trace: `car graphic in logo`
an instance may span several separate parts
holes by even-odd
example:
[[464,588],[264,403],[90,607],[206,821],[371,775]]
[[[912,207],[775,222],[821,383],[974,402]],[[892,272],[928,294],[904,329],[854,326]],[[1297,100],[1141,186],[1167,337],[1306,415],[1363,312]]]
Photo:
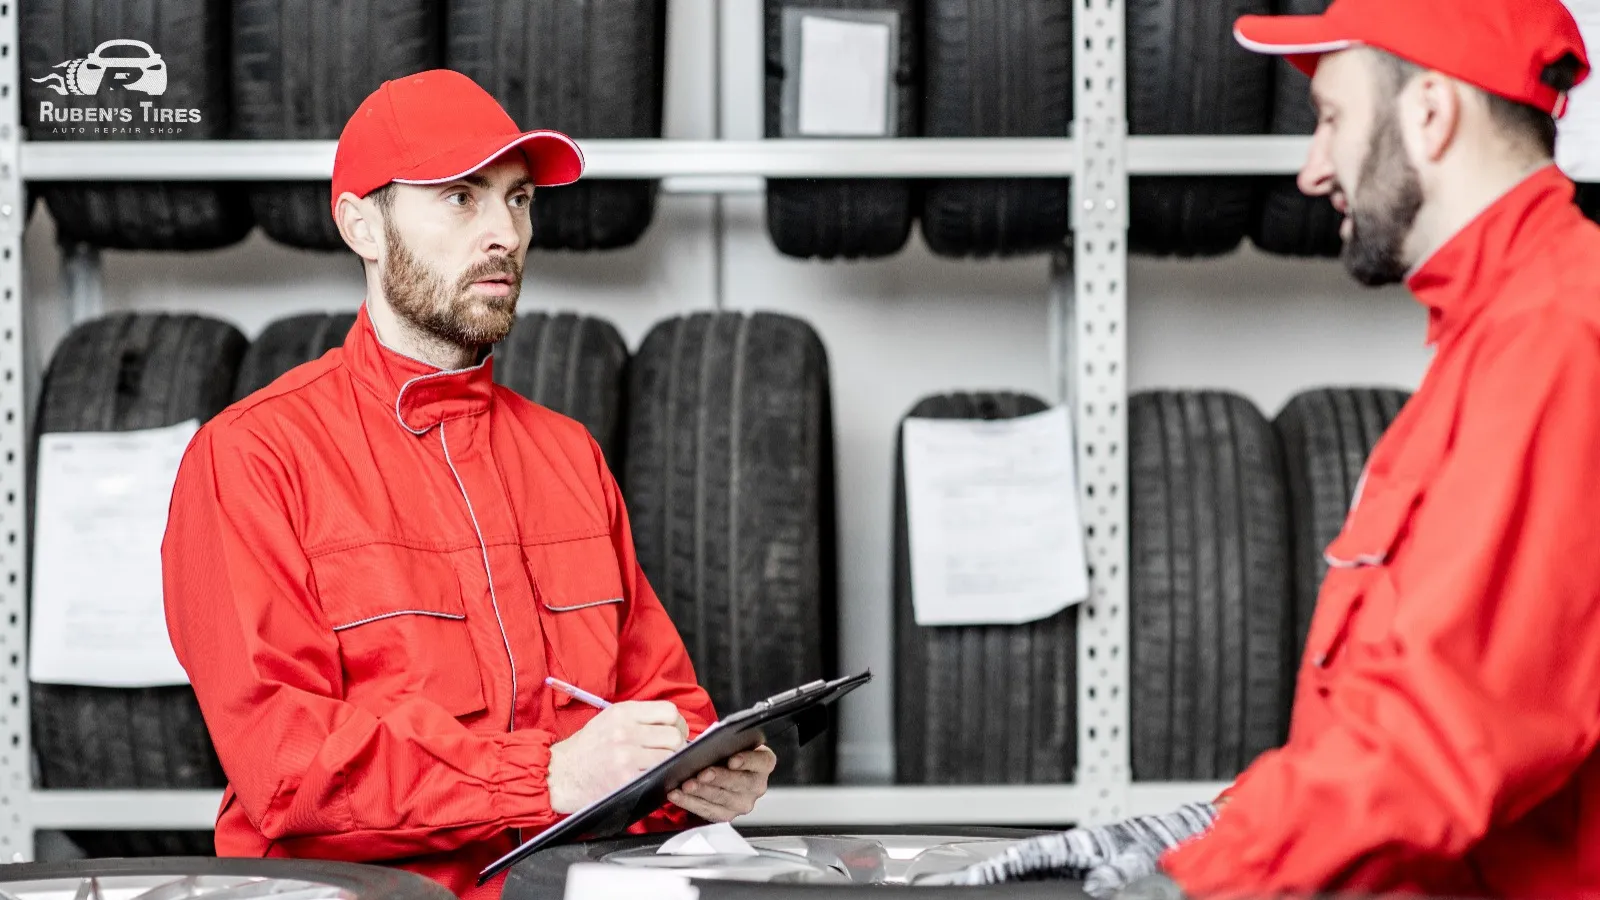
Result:
[[[63,73],[52,73],[44,77],[32,79],[35,83],[42,83],[59,94],[78,96],[96,94],[109,77],[109,87],[141,92],[154,96],[162,95],[167,87],[167,72],[162,58],[145,42],[129,39],[113,39],[100,44],[86,57],[65,61],[52,68],[67,70]],[[106,55],[105,51],[115,47],[133,47],[143,51],[143,55]]]

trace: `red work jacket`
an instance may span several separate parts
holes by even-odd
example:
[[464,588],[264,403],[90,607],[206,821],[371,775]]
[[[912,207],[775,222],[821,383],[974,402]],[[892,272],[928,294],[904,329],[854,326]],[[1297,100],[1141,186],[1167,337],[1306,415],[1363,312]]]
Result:
[[1394,890],[1559,900],[1600,894],[1600,476],[1600,231],[1575,208],[1571,183],[1552,165],[1538,171],[1497,201],[1414,272],[1408,286],[1430,312],[1429,340],[1437,350],[1426,379],[1374,450],[1344,530],[1326,552],[1331,568],[1321,591],[1299,675],[1289,742],[1257,760],[1235,784],[1212,831],[1166,855],[1163,866],[1191,894],[1253,895],[1318,890]]
[[[200,430],[181,463],[162,551],[167,621],[176,654],[190,676],[228,781],[216,825],[217,852],[224,856],[297,857],[394,864],[430,876],[465,897],[498,897],[499,880],[475,890],[476,872],[516,845],[516,829],[540,829],[556,821],[546,793],[550,745],[577,732],[597,711],[542,684],[552,674],[608,699],[672,700],[697,734],[716,718],[708,696],[697,684],[685,647],[638,565],[621,496],[597,446],[582,426],[493,383],[492,360],[462,371],[441,371],[382,346],[364,308],[344,345],[229,408]],[[659,828],[687,814],[662,811],[651,824]]]

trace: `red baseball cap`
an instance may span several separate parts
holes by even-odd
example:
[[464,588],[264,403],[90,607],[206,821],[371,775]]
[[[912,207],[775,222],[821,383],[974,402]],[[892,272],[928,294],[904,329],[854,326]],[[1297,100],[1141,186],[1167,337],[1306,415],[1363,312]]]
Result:
[[554,130],[522,131],[494,98],[465,74],[446,69],[434,69],[383,82],[357,109],[343,129],[337,146],[332,177],[332,210],[336,218],[339,195],[347,191],[361,197],[389,183],[434,184],[454,180],[486,166],[515,148],[521,151],[536,187],[557,186],[577,182],[584,170],[584,158],[574,139]]
[[[1384,50],[1425,68],[1439,71],[1496,95],[1541,109],[1559,118],[1566,110],[1567,90],[1588,76],[1589,64],[1579,27],[1561,0],[1334,0],[1323,15],[1285,16],[1243,16],[1236,21],[1235,38],[1248,50],[1285,56],[1305,74],[1314,74],[1320,55],[1362,45]],[[1547,68],[1571,56],[1570,69],[1563,77],[1546,77]]]

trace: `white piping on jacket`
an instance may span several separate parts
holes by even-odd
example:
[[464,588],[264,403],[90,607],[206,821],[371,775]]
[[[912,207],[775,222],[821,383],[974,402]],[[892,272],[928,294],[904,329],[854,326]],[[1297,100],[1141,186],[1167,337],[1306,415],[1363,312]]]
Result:
[[493,582],[493,576],[486,544],[469,496],[462,480],[451,458],[445,433],[445,423],[439,422],[441,443],[447,463],[466,504],[480,546],[492,604],[510,665],[511,681],[511,698],[508,731],[515,731],[515,711],[517,699],[516,670],[514,656],[504,626]]
[[567,606],[554,606],[545,601],[544,606],[554,612],[562,612],[575,611],[610,604],[621,604],[625,599],[620,597]]
[[373,622],[393,617],[405,615],[420,615],[455,620],[465,620],[465,614],[452,614],[429,610],[399,610],[373,616],[339,625],[333,626],[331,630],[337,632]]

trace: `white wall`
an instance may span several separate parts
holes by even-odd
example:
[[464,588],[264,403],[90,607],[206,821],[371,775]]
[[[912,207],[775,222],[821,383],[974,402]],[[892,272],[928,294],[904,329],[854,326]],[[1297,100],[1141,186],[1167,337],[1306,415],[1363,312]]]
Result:
[[[1051,398],[1045,258],[963,264],[933,257],[915,236],[906,251],[890,260],[847,264],[806,263],[778,256],[766,236],[760,197],[727,198],[721,271],[726,309],[781,311],[811,321],[827,344],[832,368],[839,475],[842,659],[847,668],[872,666],[878,682],[846,704],[842,721],[843,773],[853,779],[886,778],[890,765],[890,618],[892,450],[897,421],[922,395],[954,389],[1021,389]],[[1426,363],[1421,310],[1402,291],[1365,292],[1349,282],[1334,263],[1275,259],[1247,250],[1221,260],[1202,262],[1135,260],[1130,271],[1129,376],[1131,387],[1219,387],[1242,392],[1271,415],[1297,389],[1331,383],[1416,385]],[[106,310],[189,310],[229,319],[253,337],[267,321],[304,309],[353,309],[361,300],[359,269],[353,255],[298,252],[268,242],[257,232],[239,246],[206,254],[105,253],[103,271]],[[525,309],[575,310],[613,320],[634,347],[653,323],[672,315],[714,307],[717,276],[711,198],[664,197],[652,228],[636,247],[601,255],[539,254],[530,258],[522,297]],[[719,116],[725,137],[757,137],[760,124],[759,3],[725,0],[724,86],[717,104],[711,46],[713,0],[675,0],[669,60],[668,136],[713,137]],[[47,352],[68,326],[52,226],[42,208],[27,236],[24,262],[33,346]]]

